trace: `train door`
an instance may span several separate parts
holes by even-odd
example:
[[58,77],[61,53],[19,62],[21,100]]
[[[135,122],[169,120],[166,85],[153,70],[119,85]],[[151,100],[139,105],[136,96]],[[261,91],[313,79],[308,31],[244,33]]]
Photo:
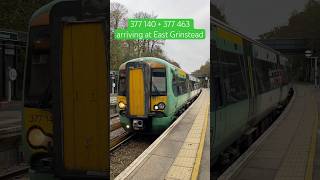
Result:
[[210,123],[211,143],[213,146],[213,148],[211,148],[211,153],[215,155],[221,151],[216,149],[217,146],[218,148],[223,134],[222,132],[225,127],[225,123],[223,120],[221,109],[223,105],[223,97],[222,86],[221,71],[220,58],[222,58],[222,54],[219,50],[215,41],[213,41],[211,49],[213,50],[212,52],[211,71],[210,71],[213,83],[209,83],[213,86],[209,93],[213,93],[214,94],[209,96],[211,97],[210,102],[211,113],[210,116],[211,121]]
[[97,178],[108,179],[109,175],[109,102],[109,81],[110,74],[108,73],[109,63],[107,54],[108,44],[106,43],[107,29],[106,20],[104,15],[89,13],[85,13],[85,10],[80,1],[62,1],[53,6],[50,12],[50,35],[55,41],[50,42],[51,52],[53,80],[53,91],[54,145],[53,149],[54,159],[54,172],[55,176],[63,179],[68,178],[72,179],[93,178]]
[[142,68],[138,68],[136,69],[130,69],[128,76],[129,76],[129,88],[130,96],[129,103],[130,111],[131,115],[140,116],[144,116],[145,114],[144,109],[145,111],[144,104],[145,100],[144,85],[143,71]]
[[108,137],[107,126],[107,78],[106,74],[107,70],[103,28],[102,23],[94,22],[90,23],[68,23],[63,26],[62,72],[63,126],[63,145],[64,167],[69,170],[75,170],[98,171],[103,172],[108,160],[106,151],[108,147],[106,142]]
[[245,55],[244,55],[247,72],[249,83],[249,120],[251,120],[253,116],[254,117],[256,110],[256,91],[254,78],[255,76],[252,52],[252,47],[249,41],[244,40],[244,51]]
[[276,65],[276,70],[277,76],[276,74],[277,82],[277,86],[280,90],[280,95],[278,100],[277,101],[277,102],[281,102],[282,101],[282,97],[283,97],[285,93],[284,92],[283,85],[283,81],[284,69],[280,62],[279,55],[276,55],[277,62]]
[[139,63],[132,63],[130,62],[126,64],[128,90],[126,95],[128,99],[128,105],[127,112],[130,116],[135,117],[147,117],[149,111],[150,103],[150,83],[151,81],[149,77],[151,76],[151,72],[150,67],[148,64],[143,62]]
[[215,41],[212,41],[211,43],[212,55],[213,57],[210,65],[212,70],[209,72],[211,73],[210,77],[214,77],[212,79],[212,83],[209,84],[213,87],[210,87],[211,90],[210,91],[211,95],[212,93],[214,94],[209,96],[213,98],[210,99],[210,108],[212,113],[210,117],[211,117],[212,121],[211,124],[212,128],[211,133],[211,139],[214,140],[215,135],[216,131],[216,127],[217,117],[221,117],[217,115],[218,111],[217,110],[220,105],[221,107],[221,101],[222,97],[221,95],[220,78],[219,74],[220,74],[218,59],[218,50]]

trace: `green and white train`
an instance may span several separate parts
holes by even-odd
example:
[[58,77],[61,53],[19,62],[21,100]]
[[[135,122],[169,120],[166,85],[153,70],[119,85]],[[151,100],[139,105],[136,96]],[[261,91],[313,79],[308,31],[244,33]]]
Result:
[[268,126],[271,122],[267,117],[275,112],[285,104],[293,92],[289,79],[290,67],[288,59],[278,52],[262,44],[239,33],[223,23],[211,17],[211,77],[212,79],[211,88],[211,154],[212,162],[216,162],[219,158],[227,156],[233,153],[237,153],[251,144],[252,140],[258,137]]
[[143,57],[134,59],[122,64],[119,69],[119,90],[117,99],[121,124],[127,132],[139,132],[157,134],[165,130],[174,120],[177,114],[200,94],[201,90],[200,85],[200,80],[188,74],[181,69],[173,65],[162,59],[150,57]]

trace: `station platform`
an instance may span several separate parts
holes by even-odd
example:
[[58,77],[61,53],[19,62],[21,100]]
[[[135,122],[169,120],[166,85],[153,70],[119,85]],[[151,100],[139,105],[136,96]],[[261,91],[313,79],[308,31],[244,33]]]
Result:
[[133,162],[120,174],[115,178],[116,180],[125,179],[147,180],[164,179],[170,180],[173,179],[210,179],[210,149],[209,106],[210,98],[208,89],[203,89],[202,93],[182,115],[163,133]]
[[219,180],[231,179],[232,180],[274,180],[272,179],[281,180],[304,180],[316,180],[320,179],[319,172],[319,153],[320,149],[319,142],[317,147],[317,137],[320,133],[319,129],[320,125],[319,118],[320,106],[320,89],[315,89],[312,85],[306,84],[295,84],[294,87],[295,93],[292,99],[283,112],[267,131],[231,166],[219,177]]

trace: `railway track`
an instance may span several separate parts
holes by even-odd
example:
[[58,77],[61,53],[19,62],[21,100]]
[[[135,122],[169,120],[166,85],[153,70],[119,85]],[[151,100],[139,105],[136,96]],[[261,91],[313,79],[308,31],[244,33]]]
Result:
[[0,179],[8,179],[6,180],[13,179],[18,179],[22,176],[26,174],[27,174],[28,170],[29,170],[29,166],[22,166],[24,167],[20,167],[5,173],[4,174],[0,174]]
[[2,128],[0,128],[0,139],[3,139],[16,136],[20,136],[21,134],[22,126],[20,125],[13,125],[13,126]]
[[115,137],[111,137],[110,142],[110,151],[112,151],[114,150],[122,144],[126,142],[131,139],[134,135],[134,134],[126,132],[124,129],[122,129],[118,114],[114,114],[110,116],[111,121],[109,122],[115,122],[111,124],[110,129],[111,134],[113,133],[117,135]]
[[114,150],[121,145],[131,139],[134,135],[135,134],[125,132],[115,138],[111,139],[110,146],[110,151],[113,151]]
[[[112,164],[112,166],[110,166],[110,175],[111,179],[113,179],[118,175],[126,168],[154,142],[159,136],[160,135],[150,135],[146,136],[142,134],[137,134],[133,135],[125,132],[117,137],[116,138],[118,139],[111,139],[110,150],[110,164]],[[180,116],[193,102],[193,101],[187,105],[176,114],[176,118]],[[118,122],[114,120],[110,120],[114,123],[110,126],[113,131],[117,131],[116,127],[120,125],[121,128],[120,122],[119,124],[117,124]]]

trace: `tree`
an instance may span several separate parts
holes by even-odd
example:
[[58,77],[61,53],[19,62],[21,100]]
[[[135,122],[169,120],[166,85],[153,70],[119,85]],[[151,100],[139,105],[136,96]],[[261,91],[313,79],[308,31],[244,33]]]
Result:
[[[119,41],[114,39],[114,30],[118,28],[127,28],[127,19],[128,19],[127,15],[128,11],[126,7],[119,3],[111,3],[110,16],[111,36],[110,43],[111,69],[113,70],[117,70],[121,64],[128,60],[140,57],[156,57],[168,60],[163,51],[162,47],[165,41],[163,40],[131,40]],[[157,18],[157,15],[147,13],[147,12],[140,11],[133,14],[133,18]]]
[[180,68],[181,68],[180,64],[173,60],[169,60],[170,63]]
[[280,38],[298,38],[315,39],[319,39],[320,37],[320,33],[319,35],[320,29],[320,6],[319,2],[313,0],[309,0],[304,9],[301,13],[296,10],[293,11],[288,21],[288,25],[281,26],[275,27],[269,32],[262,34],[259,36],[261,39]]
[[27,31],[28,29],[28,24],[31,17],[34,12],[35,11],[42,6],[53,0],[34,0],[30,1],[14,0],[1,0],[0,3],[0,26],[1,28],[10,29],[21,31]]
[[[274,27],[271,31],[260,35],[260,39],[278,39],[287,38],[302,39],[306,39],[308,43],[306,48],[311,49],[317,52],[320,52],[320,9],[320,2],[313,0],[309,0],[306,4],[304,10],[299,13],[296,9],[292,12],[287,25]],[[290,60],[293,68],[293,74],[298,75],[300,80],[305,80],[309,78],[308,72],[310,72],[310,65],[311,61],[305,61],[305,58],[303,54],[300,55],[290,56]]]
[[[159,46],[164,44],[164,41],[162,40],[136,40],[132,42],[135,47],[135,51],[136,49],[137,56],[150,56],[154,54],[155,49],[161,47]],[[153,14],[149,14],[145,12],[141,11],[136,13],[135,13],[133,17],[139,19],[148,18],[153,19],[157,18],[157,16]]]
[[123,5],[119,3],[115,2],[112,2],[110,6],[110,28],[111,32],[116,29],[120,27],[124,27],[126,23],[126,18],[125,18],[128,12],[127,8]]
[[121,4],[119,3],[111,3],[110,8],[110,53],[111,69],[113,70],[117,70],[119,66],[123,63],[124,57],[123,49],[124,49],[126,45],[124,42],[115,40],[114,37],[114,30],[120,27],[125,27],[126,21],[126,16],[128,12],[127,8]]
[[212,2],[211,1],[210,7],[211,11],[211,15],[209,15],[223,22],[227,23],[226,17],[222,11],[218,6],[216,3]]
[[210,77],[210,60],[207,60],[204,65],[203,65],[197,70],[191,73],[196,76],[201,76]]

